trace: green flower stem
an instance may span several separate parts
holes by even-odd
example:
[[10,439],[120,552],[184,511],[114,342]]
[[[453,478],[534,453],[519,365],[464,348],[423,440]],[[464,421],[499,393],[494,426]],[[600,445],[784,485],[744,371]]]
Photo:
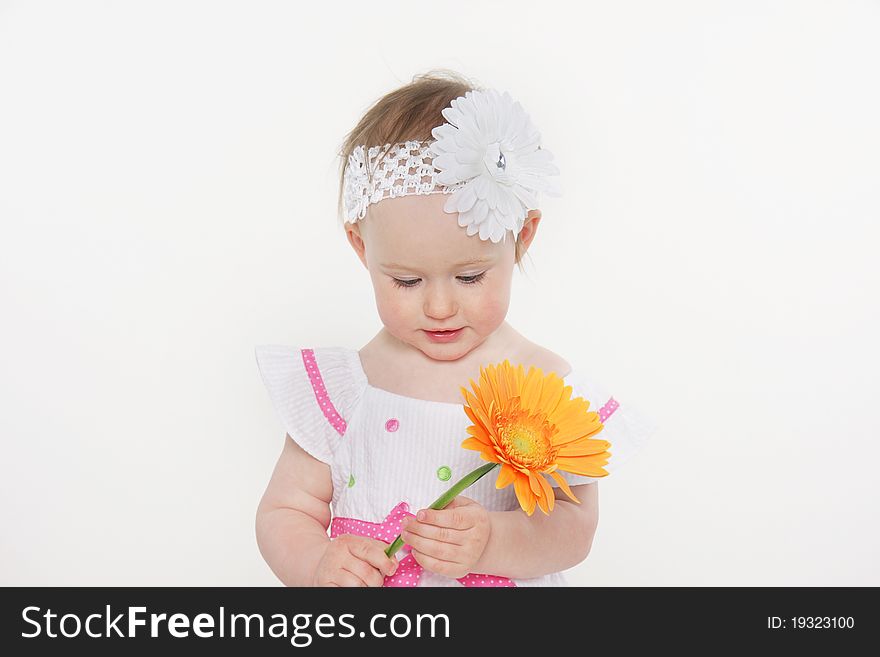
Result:
[[[487,463],[468,474],[461,479],[435,501],[429,508],[439,510],[445,508],[458,495],[493,469],[499,465],[499,463]],[[404,544],[400,534],[395,540],[385,551],[386,555],[390,557],[394,555]]]

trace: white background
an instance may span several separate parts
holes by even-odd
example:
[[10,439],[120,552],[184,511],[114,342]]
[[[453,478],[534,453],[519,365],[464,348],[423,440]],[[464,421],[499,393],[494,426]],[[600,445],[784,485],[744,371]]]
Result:
[[336,223],[336,153],[345,134],[374,100],[431,67],[450,67],[487,86],[509,91],[529,112],[562,170],[563,198],[547,198],[525,277],[516,272],[509,322],[527,337],[593,370],[596,379],[649,414],[662,428],[640,457],[600,484],[600,525],[590,557],[568,575],[578,585],[880,585],[878,517],[878,392],[880,161],[880,5],[876,2],[501,2],[385,3],[153,2],[0,2],[0,439],[0,585],[277,585],[255,546],[253,516],[285,435],[258,375],[252,347],[264,343],[361,348],[380,328],[370,281]]

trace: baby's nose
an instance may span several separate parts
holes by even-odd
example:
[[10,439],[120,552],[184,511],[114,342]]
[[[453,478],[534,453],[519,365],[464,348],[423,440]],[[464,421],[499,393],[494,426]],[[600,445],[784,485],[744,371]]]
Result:
[[458,305],[455,298],[455,294],[444,286],[436,286],[427,292],[424,303],[424,310],[425,314],[435,319],[441,320],[456,314],[458,310]]

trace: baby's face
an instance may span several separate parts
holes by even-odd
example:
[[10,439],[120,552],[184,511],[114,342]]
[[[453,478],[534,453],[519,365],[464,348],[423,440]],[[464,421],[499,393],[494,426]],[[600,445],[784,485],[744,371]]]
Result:
[[[357,224],[364,246],[364,258],[373,283],[379,315],[386,329],[397,338],[436,360],[454,360],[462,357],[482,343],[503,323],[509,307],[512,273],[515,262],[515,240],[509,232],[504,242],[495,243],[469,235],[457,222],[458,213],[445,213],[442,207],[449,197],[445,193],[391,198],[369,206],[367,216]],[[446,341],[435,340],[427,331],[439,329],[462,329],[454,339]]]

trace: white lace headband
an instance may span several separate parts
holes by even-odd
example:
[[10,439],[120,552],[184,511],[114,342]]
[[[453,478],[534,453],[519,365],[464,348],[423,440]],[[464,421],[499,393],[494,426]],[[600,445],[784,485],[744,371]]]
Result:
[[528,211],[539,207],[538,193],[543,192],[556,196],[562,193],[557,181],[547,177],[559,174],[551,153],[540,146],[540,135],[519,102],[515,102],[508,93],[489,89],[470,91],[454,100],[441,113],[448,123],[432,128],[433,141],[407,141],[400,144],[366,147],[358,145],[348,158],[344,175],[343,197],[346,221],[353,222],[363,219],[369,205],[387,198],[416,194],[453,194],[443,206],[446,213],[458,213],[458,222],[470,235],[479,234],[480,239],[498,242],[504,239],[508,229],[516,237],[524,224]]

